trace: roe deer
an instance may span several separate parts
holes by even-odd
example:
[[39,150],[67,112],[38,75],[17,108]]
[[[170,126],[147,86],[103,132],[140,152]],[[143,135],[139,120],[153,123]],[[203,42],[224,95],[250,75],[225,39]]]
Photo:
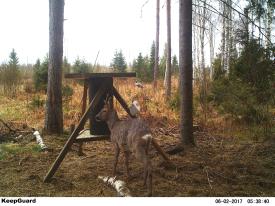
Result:
[[150,159],[148,153],[149,147],[152,140],[152,133],[150,129],[146,123],[142,119],[138,118],[131,119],[125,120],[120,120],[115,109],[114,110],[107,98],[103,108],[96,116],[96,121],[105,121],[107,124],[111,132],[111,142],[113,143],[115,151],[115,157],[113,171],[113,175],[117,174],[116,173],[116,169],[118,161],[119,154],[121,150],[124,154],[125,158],[125,163],[127,179],[129,178],[129,158],[130,152],[134,154],[134,156],[144,164],[144,186],[147,182],[148,196],[152,196],[152,171]]

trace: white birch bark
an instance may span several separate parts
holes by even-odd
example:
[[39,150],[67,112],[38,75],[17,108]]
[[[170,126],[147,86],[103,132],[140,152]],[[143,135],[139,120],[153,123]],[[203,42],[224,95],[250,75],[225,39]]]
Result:
[[126,187],[126,183],[124,181],[118,180],[117,181],[116,177],[103,176],[98,176],[98,178],[102,180],[105,184],[106,183],[114,188],[117,192],[119,196],[124,197],[131,197],[131,195],[130,190]]

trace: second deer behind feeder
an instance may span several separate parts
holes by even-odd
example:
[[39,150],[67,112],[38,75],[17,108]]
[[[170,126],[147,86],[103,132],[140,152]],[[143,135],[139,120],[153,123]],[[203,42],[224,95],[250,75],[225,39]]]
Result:
[[120,152],[121,150],[124,154],[125,158],[125,162],[126,172],[127,178],[129,178],[129,156],[131,152],[139,161],[143,162],[144,166],[144,186],[147,182],[148,196],[152,196],[152,169],[150,159],[148,153],[149,148],[151,143],[153,139],[151,130],[148,126],[142,119],[138,118],[131,119],[125,120],[120,120],[115,109],[111,105],[108,99],[107,99],[103,108],[96,116],[96,121],[106,121],[107,124],[111,132],[111,140],[114,146],[115,152],[114,166],[113,171],[113,175],[116,175],[116,169]]

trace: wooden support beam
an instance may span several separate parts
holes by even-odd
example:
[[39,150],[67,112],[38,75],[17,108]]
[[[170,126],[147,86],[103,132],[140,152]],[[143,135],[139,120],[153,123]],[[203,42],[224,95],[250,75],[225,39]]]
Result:
[[[83,116],[86,110],[87,102],[87,94],[88,86],[88,82],[85,78],[84,82],[83,91],[82,103],[82,107],[81,116]],[[83,150],[83,142],[79,142],[78,153],[79,156],[83,156],[84,155]],[[84,129],[84,124],[83,127],[82,129]]]
[[124,109],[128,114],[130,117],[135,118],[135,116],[130,113],[130,110],[126,102],[119,93],[116,89],[117,88],[113,87],[113,94],[118,101]]
[[44,182],[49,182],[50,180],[57,170],[65,157],[70,148],[75,141],[79,133],[82,129],[84,127],[85,123],[89,116],[90,112],[98,103],[101,97],[106,91],[106,87],[103,86],[105,85],[102,85],[89,105],[88,109],[86,111],[82,117],[78,125],[73,132],[67,141],[65,145],[61,151],[59,155],[48,172],[44,179]]
[[174,165],[174,164],[165,153],[153,137],[152,140],[152,144],[158,152],[163,158],[165,161],[172,165]]
[[68,73],[64,75],[66,77],[64,78],[77,79],[86,79],[95,78],[99,78],[112,77],[110,78],[119,77],[136,77],[136,73],[134,72],[111,72],[105,73],[105,72],[103,73]]
[[83,94],[82,101],[82,110],[81,115],[85,115],[84,114],[86,110],[87,102],[87,96],[88,84],[87,80],[84,80]]

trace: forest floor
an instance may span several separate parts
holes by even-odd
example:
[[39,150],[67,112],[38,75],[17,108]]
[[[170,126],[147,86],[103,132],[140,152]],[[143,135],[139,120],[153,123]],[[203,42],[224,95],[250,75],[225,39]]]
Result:
[[[153,148],[151,154],[153,167],[153,196],[275,196],[275,141],[271,139],[267,141],[257,141],[250,139],[243,139],[235,135],[231,135],[221,132],[219,125],[204,127],[198,124],[195,133],[196,147],[188,148],[179,154],[170,156],[171,160],[176,164],[177,168],[166,168],[161,158]],[[68,135],[56,136],[42,135],[46,145],[52,150],[45,152],[40,151],[33,137],[26,137],[24,141],[12,142],[0,142],[0,196],[113,196],[117,196],[116,191],[97,178],[99,175],[108,176],[112,174],[112,169],[114,154],[111,143],[107,141],[84,143],[84,150],[85,156],[77,156],[77,144],[73,146],[50,183],[44,183],[43,178],[66,142]],[[155,137],[164,150],[169,150],[180,142],[177,116],[175,111],[170,110],[157,101],[161,96],[150,98],[153,92],[146,93],[149,98],[140,97],[137,91],[127,86],[121,86],[119,89],[123,96],[137,97],[142,104],[146,101],[147,110],[142,111],[142,115],[151,127]],[[13,99],[3,98],[0,101],[0,116],[12,123],[13,128],[23,128],[22,124],[41,129],[43,123],[43,109],[30,110],[26,103],[16,104]],[[144,196],[147,188],[142,186],[143,165],[130,156],[130,171],[133,177],[127,184],[133,196]],[[65,128],[69,126],[78,114],[71,111],[76,111],[80,104],[81,98],[81,87],[75,94],[76,99],[71,100],[70,105],[64,111]],[[117,169],[122,173],[116,178],[125,180],[123,159],[121,155]],[[25,97],[21,96],[21,102],[27,101]],[[20,108],[21,113],[16,112],[16,107]]]

